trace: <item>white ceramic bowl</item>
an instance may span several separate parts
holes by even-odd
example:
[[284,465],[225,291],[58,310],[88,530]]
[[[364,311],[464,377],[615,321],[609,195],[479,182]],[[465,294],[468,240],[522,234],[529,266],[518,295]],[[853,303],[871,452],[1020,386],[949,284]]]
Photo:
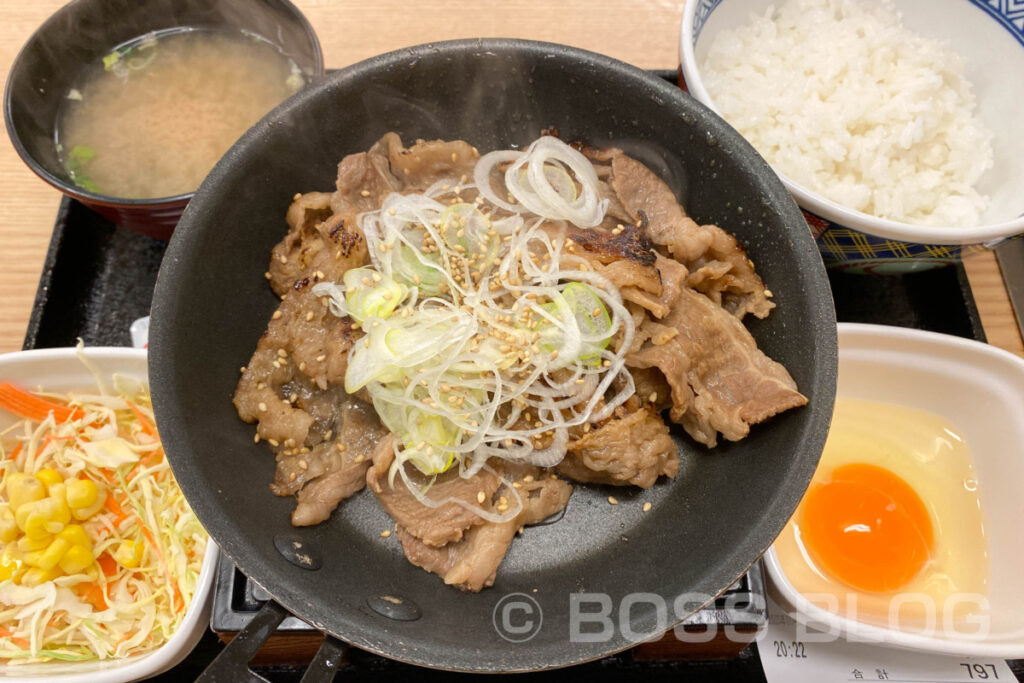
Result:
[[[980,117],[993,132],[994,167],[984,175],[977,189],[992,199],[978,227],[914,225],[875,217],[846,208],[780,174],[781,179],[803,209],[828,265],[861,272],[904,272],[952,262],[968,249],[990,244],[1024,232],[1024,136],[1024,121],[1019,104],[1024,94],[1024,25],[1020,3],[995,3],[984,0],[895,0],[895,7],[902,13],[905,27],[921,35],[947,41],[964,59],[967,77],[973,85]],[[681,75],[690,94],[714,110],[716,105],[706,90],[698,66],[705,58],[716,33],[748,23],[751,14],[761,14],[779,0],[690,0],[684,10],[680,40]]]
[[1024,658],[1024,548],[1021,544],[1021,525],[1024,520],[1024,496],[1020,495],[1024,474],[1024,360],[999,348],[957,337],[903,328],[843,323],[839,325],[839,372],[837,396],[876,400],[926,410],[944,417],[964,435],[973,457],[984,516],[990,567],[987,619],[991,627],[986,637],[974,638],[945,631],[941,625],[931,635],[866,624],[826,610],[812,603],[790,583],[772,546],[764,558],[777,601],[799,621],[818,630],[857,640],[951,655]]
[[[147,678],[168,670],[179,662],[193,649],[208,627],[218,549],[211,540],[208,545],[194,597],[179,628],[162,647],[148,654],[125,659],[78,663],[53,662],[35,665],[0,666],[0,680],[38,682],[57,678],[63,683],[117,683]],[[56,391],[79,390],[95,387],[96,380],[79,358],[74,348],[58,348],[16,352],[0,355],[0,378],[28,389],[43,388]],[[137,349],[125,348],[93,348],[85,350],[85,355],[98,369],[106,382],[114,373],[144,381],[148,379],[146,351]],[[0,430],[12,423],[15,418],[0,410]]]

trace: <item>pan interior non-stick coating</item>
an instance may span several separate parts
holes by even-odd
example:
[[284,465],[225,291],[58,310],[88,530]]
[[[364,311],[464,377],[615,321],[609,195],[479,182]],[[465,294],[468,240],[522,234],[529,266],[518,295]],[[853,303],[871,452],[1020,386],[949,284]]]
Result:
[[[801,497],[819,456],[830,419],[835,383],[835,322],[827,280],[802,216],[761,158],[717,117],[665,82],[612,59],[562,46],[507,40],[447,42],[399,51],[350,67],[278,108],[246,135],[215,168],[190,205],[170,246],[155,290],[150,370],[156,410],[170,462],[198,516],[231,559],[298,616],[360,647],[408,662],[449,669],[487,671],[531,670],[572,664],[614,652],[686,615],[678,596],[716,594],[735,581],[772,541]],[[396,130],[408,144],[418,138],[466,139],[483,151],[525,144],[551,125],[566,139],[622,147],[654,168],[678,193],[690,214],[701,222],[715,222],[740,237],[779,304],[768,320],[749,323],[762,349],[786,365],[811,403],[755,428],[749,438],[710,450],[679,437],[682,466],[678,477],[647,490],[578,485],[562,520],[530,529],[515,540],[493,587],[478,594],[462,593],[405,561],[396,537],[380,537],[393,523],[365,491],[342,505],[327,523],[295,530],[288,522],[294,501],[270,495],[275,460],[265,446],[253,444],[253,427],[240,422],[230,401],[235,383],[277,303],[264,278],[271,248],[285,233],[284,213],[294,193],[333,189],[336,165],[344,155],[365,150],[386,131]],[[275,549],[274,539],[298,538],[322,563],[318,570],[298,569]],[[387,595],[418,606],[421,616],[411,621],[390,620],[370,607]],[[583,612],[603,613],[586,624]],[[536,635],[518,631],[533,623]]]

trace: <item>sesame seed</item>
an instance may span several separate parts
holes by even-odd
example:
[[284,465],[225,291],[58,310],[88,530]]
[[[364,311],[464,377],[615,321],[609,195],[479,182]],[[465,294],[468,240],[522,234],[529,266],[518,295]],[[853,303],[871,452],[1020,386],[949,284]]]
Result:
[[295,472],[291,472],[289,476],[289,481],[293,481],[297,478],[297,474]]
[[514,488],[519,489],[523,487],[522,483],[518,482],[513,482],[513,484],[512,484]]
[[265,402],[259,402],[258,407],[261,412],[265,412],[267,410],[267,406]]
[[613,505],[617,505],[618,504],[618,500],[614,497],[613,496],[609,496],[607,500],[608,500],[609,504]]
[[391,536],[391,530],[386,529],[380,532],[380,537],[383,538],[387,538]]
[[315,277],[321,280],[325,279],[325,275],[321,270],[317,270],[314,274]]
[[527,475],[523,477],[523,482],[526,483],[530,483],[534,481],[534,479],[533,475]]
[[482,490],[477,493],[477,500],[479,504],[483,503],[486,497],[485,493]]
[[647,512],[651,510],[653,504],[649,502],[645,502],[642,508],[643,512]]
[[281,255],[279,258],[279,260],[282,264],[286,264],[288,261],[287,257],[285,255]]
[[340,441],[336,442],[336,447],[339,452],[343,452],[347,450],[347,445],[344,443]]
[[254,434],[254,443],[259,443],[260,439],[260,436],[258,432]]
[[275,439],[268,439],[268,443],[272,446],[276,448],[280,445],[278,441]]
[[366,459],[364,455],[362,454],[358,454],[353,460],[353,462],[357,464],[361,463]]
[[370,196],[370,192],[367,190],[362,190],[360,193],[362,197],[368,197]]
[[308,469],[308,464],[306,460],[303,459],[298,462],[298,467],[304,471]]
[[649,402],[652,403],[656,403],[658,396],[657,392],[652,392],[648,398]]
[[453,163],[457,162],[458,157],[457,153],[453,152],[451,155],[451,160]]
[[314,359],[318,362],[322,362],[326,359],[326,355],[322,354],[318,356]]
[[313,312],[309,310],[306,314],[305,319],[308,323],[308,321],[312,321],[315,317]]
[[496,507],[497,511],[502,512],[507,511],[509,507],[507,503],[505,504],[500,504]]
[[279,309],[272,314],[272,320],[276,320],[281,318],[283,314]]

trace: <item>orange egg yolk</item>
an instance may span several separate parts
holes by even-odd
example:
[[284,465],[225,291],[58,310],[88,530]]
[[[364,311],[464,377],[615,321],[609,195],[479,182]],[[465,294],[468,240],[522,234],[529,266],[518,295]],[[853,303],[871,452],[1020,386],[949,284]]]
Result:
[[805,498],[800,523],[801,537],[816,563],[834,577],[857,589],[875,592],[886,592],[899,589],[917,575],[930,557],[934,539],[930,515],[917,493],[902,479],[884,468],[865,464],[847,464],[833,470],[829,481],[812,487]]

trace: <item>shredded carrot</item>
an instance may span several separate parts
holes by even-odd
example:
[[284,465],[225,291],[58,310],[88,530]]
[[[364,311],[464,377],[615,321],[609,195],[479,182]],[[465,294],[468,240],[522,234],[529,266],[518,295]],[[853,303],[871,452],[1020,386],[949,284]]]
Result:
[[102,611],[108,608],[105,591],[101,585],[96,583],[87,583],[76,586],[76,593],[84,600],[88,602],[98,611]]
[[52,412],[57,422],[61,423],[71,419],[78,419],[84,414],[82,410],[72,408],[43,399],[29,392],[23,390],[8,382],[0,382],[0,406],[18,416],[41,422]]
[[122,521],[128,517],[128,514],[125,512],[112,493],[107,495],[104,505],[109,511],[115,515],[115,525],[120,525]]
[[44,437],[43,442],[37,450],[35,456],[38,457],[42,454],[46,447],[55,441],[71,440],[75,439],[75,436],[58,436],[51,434]]
[[155,427],[137,406],[130,401],[126,401],[129,407],[138,421],[144,433],[156,439],[158,439],[157,431]]
[[162,448],[161,448],[149,453],[134,465],[126,476],[126,481],[131,481],[141,469],[160,462],[164,456],[164,452]]
[[28,649],[32,646],[28,640],[14,636],[14,632],[4,628],[0,628],[0,637],[7,637],[14,645],[23,649]]
[[23,443],[19,441],[12,450],[7,459],[13,460],[19,455],[22,449]]
[[97,558],[97,562],[99,565],[105,576],[110,577],[115,575],[118,571],[116,560],[108,553],[104,552]]

